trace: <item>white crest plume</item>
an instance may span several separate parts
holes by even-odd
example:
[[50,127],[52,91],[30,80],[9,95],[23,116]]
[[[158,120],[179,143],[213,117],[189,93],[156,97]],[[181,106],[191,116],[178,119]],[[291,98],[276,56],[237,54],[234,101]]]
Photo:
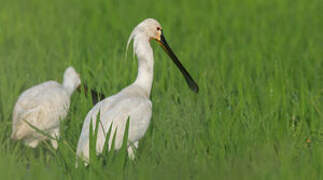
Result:
[[[128,49],[131,42],[134,38],[137,33],[137,27],[135,28],[134,29],[131,33],[128,39],[126,49],[126,53],[125,56],[127,60]],[[133,55],[133,59],[135,55],[135,54],[134,52]],[[133,52],[134,50],[134,45],[133,47]]]

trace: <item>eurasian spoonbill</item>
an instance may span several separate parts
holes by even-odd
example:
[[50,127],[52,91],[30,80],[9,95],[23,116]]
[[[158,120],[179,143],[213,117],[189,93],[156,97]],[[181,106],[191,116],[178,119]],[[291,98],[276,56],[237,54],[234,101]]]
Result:
[[138,74],[135,82],[122,90],[118,93],[107,98],[97,103],[88,113],[85,119],[80,137],[78,142],[77,151],[77,155],[86,162],[89,162],[89,131],[91,119],[93,128],[96,127],[96,115],[100,112],[98,131],[96,149],[97,153],[101,153],[106,139],[107,132],[112,124],[111,133],[108,144],[110,151],[114,132],[116,131],[115,146],[116,151],[121,147],[127,119],[130,118],[129,126],[128,145],[128,155],[132,160],[134,157],[134,151],[138,146],[138,142],[144,135],[149,125],[152,114],[152,103],[150,100],[150,96],[153,79],[153,63],[154,65],[153,51],[150,44],[150,40],[156,40],[163,48],[177,66],[182,74],[183,74],[188,85],[193,91],[198,92],[198,86],[194,81],[186,70],[182,65],[165,40],[161,26],[156,20],[149,18],[143,21],[135,27],[130,36],[127,45],[127,50],[131,40],[134,40],[133,48],[138,60]]
[[30,88],[23,92],[19,97],[14,107],[13,116],[12,133],[11,138],[15,140],[23,140],[24,144],[33,148],[37,146],[39,142],[48,139],[48,136],[54,137],[50,139],[52,145],[56,150],[58,145],[55,139],[59,137],[59,131],[60,121],[66,117],[70,104],[70,98],[75,89],[79,87],[81,83],[80,77],[73,67],[68,67],[64,73],[63,83],[61,84],[55,81],[48,81]]

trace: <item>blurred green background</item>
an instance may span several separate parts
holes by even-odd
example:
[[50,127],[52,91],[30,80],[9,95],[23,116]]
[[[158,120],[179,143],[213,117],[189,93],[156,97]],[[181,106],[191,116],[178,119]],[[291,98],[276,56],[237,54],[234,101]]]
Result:
[[[0,0],[0,179],[221,179],[323,179],[323,12],[323,0],[273,0],[269,1],[257,0],[198,0],[129,1],[117,0]],[[57,80],[61,82],[64,70],[68,66],[72,64],[81,75],[82,80],[91,87],[103,92],[108,96],[119,91],[135,79],[137,71],[137,62],[130,51],[125,59],[126,42],[133,28],[144,19],[150,17],[157,19],[162,25],[169,44],[200,86],[199,95],[190,91],[180,73],[156,42],[152,42],[155,58],[154,81],[151,99],[153,103],[153,116],[150,128],[140,143],[136,161],[123,161],[111,160],[109,164],[75,168],[75,150],[85,116],[92,106],[91,100],[76,92],[73,96],[69,115],[61,124],[62,141],[58,151],[52,151],[45,142],[35,149],[31,149],[10,140],[12,112],[15,102],[22,91],[36,84],[49,80]]]

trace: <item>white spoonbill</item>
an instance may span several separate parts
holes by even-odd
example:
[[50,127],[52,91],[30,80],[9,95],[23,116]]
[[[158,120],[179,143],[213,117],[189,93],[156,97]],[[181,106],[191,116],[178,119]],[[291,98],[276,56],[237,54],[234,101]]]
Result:
[[[60,121],[66,117],[70,104],[70,97],[75,90],[81,83],[80,77],[73,67],[69,67],[65,70],[64,74],[63,85],[55,81],[48,81],[33,87],[23,92],[19,97],[15,105],[13,113],[13,121],[11,138],[15,140],[23,140],[24,144],[33,148],[37,146],[39,142],[47,139],[48,137],[36,130],[37,129],[54,138],[59,138],[59,131]],[[54,148],[57,149],[57,141],[51,138],[51,142]]]
[[107,133],[112,123],[111,134],[108,144],[110,151],[114,132],[116,131],[115,146],[116,151],[121,147],[127,119],[130,118],[129,126],[128,145],[128,155],[132,160],[134,157],[134,151],[133,147],[138,148],[138,142],[144,135],[149,125],[152,114],[152,104],[149,98],[151,91],[153,79],[153,63],[154,65],[153,51],[150,44],[150,40],[154,39],[161,45],[183,74],[189,86],[193,91],[198,92],[198,86],[187,72],[168,45],[163,35],[163,32],[160,24],[156,20],[149,18],[138,24],[132,32],[127,43],[127,49],[132,39],[134,40],[134,51],[138,59],[138,74],[135,82],[122,90],[118,93],[103,100],[96,104],[88,113],[85,119],[77,148],[77,155],[87,162],[89,162],[89,133],[90,123],[92,119],[93,130],[96,125],[96,115],[100,112],[98,131],[96,149],[97,153],[101,153],[105,142]]

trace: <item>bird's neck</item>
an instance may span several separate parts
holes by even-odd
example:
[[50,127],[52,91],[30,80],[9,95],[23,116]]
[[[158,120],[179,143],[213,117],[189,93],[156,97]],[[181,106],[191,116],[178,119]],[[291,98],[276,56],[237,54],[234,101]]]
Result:
[[154,67],[153,51],[150,45],[149,39],[143,36],[138,36],[134,38],[134,50],[136,55],[138,59],[138,74],[134,84],[141,87],[145,92],[145,96],[146,94],[148,99],[150,96],[153,80],[153,65]]
[[69,96],[71,96],[75,89],[75,86],[74,88],[72,84],[71,86],[71,83],[64,81],[63,83],[63,87],[64,87]]

